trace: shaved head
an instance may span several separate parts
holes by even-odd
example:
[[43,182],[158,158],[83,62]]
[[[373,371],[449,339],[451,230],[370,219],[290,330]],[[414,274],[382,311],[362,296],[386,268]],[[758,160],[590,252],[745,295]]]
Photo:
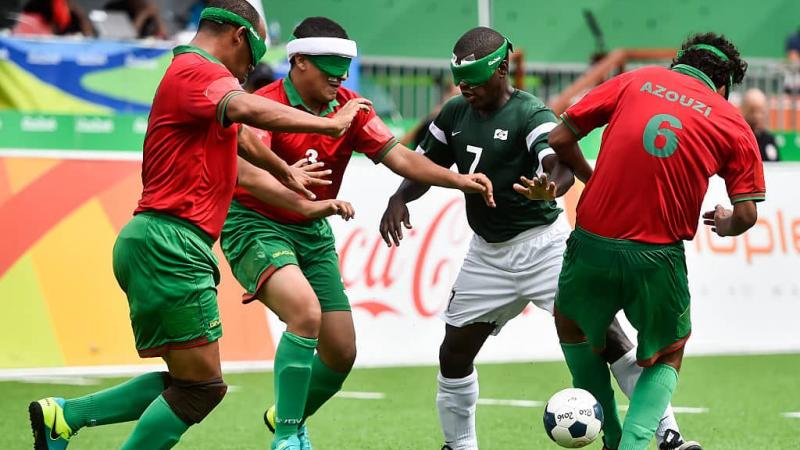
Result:
[[756,88],[751,88],[744,94],[740,109],[743,116],[747,122],[754,131],[766,128],[768,110],[768,101],[766,95],[760,90]]

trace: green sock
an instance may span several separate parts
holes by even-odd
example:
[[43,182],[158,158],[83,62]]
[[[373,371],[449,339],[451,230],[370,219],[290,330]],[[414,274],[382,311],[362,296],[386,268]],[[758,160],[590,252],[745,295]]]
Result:
[[305,407],[304,418],[310,417],[327,401],[337,392],[340,390],[349,372],[342,373],[329,368],[320,358],[318,354],[314,358],[312,364],[311,378],[309,384],[308,398]]
[[655,364],[654,366],[644,369],[637,383],[632,396],[630,405],[625,420],[619,450],[642,450],[647,449],[666,407],[670,401],[678,382],[678,374],[674,367],[664,364]]
[[609,449],[616,449],[621,438],[622,432],[622,427],[612,386],[608,366],[601,356],[593,352],[588,341],[578,344],[561,344],[565,359],[573,377],[573,386],[586,390],[593,394],[602,407],[604,415],[604,442]]
[[145,410],[165,389],[165,374],[161,372],[153,372],[142,375],[110,388],[78,398],[66,400],[64,407],[64,415],[65,419],[73,431],[88,426],[103,425],[137,420]]
[[312,370],[312,361],[318,340],[301,337],[289,332],[284,332],[276,350],[274,362],[274,376],[276,400],[276,428],[275,436],[276,440],[284,439],[297,433],[298,427],[302,421],[309,390],[309,382]]
[[159,395],[147,408],[141,416],[138,423],[125,443],[120,450],[162,450],[169,449],[176,445],[183,433],[188,430],[189,426],[175,414],[162,395]]

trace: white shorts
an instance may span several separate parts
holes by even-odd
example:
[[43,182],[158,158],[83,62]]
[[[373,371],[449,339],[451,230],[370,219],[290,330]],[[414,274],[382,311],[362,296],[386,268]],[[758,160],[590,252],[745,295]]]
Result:
[[554,301],[567,240],[570,230],[562,216],[552,224],[530,229],[505,242],[489,243],[477,235],[473,237],[462,267],[454,284],[448,304],[440,316],[449,326],[462,327],[474,323],[491,323],[496,326],[492,334],[496,335],[507,322],[521,313],[531,303],[544,310],[553,313]]

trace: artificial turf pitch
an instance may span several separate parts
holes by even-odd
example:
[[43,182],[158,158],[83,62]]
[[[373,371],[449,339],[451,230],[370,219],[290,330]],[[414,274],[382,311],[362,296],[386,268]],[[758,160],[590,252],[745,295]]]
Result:
[[[701,357],[686,358],[673,405],[687,410],[677,416],[684,436],[700,441],[707,450],[779,450],[800,449],[800,354],[788,355]],[[315,450],[346,450],[359,449],[438,450],[442,444],[434,400],[436,368],[432,367],[356,369],[345,384],[345,396],[332,399],[308,424]],[[521,364],[482,364],[478,366],[481,389],[477,420],[481,450],[557,449],[544,432],[541,419],[544,408],[536,402],[545,402],[555,391],[569,386],[568,371],[562,362]],[[202,424],[192,427],[176,449],[268,449],[270,436],[263,424],[260,414],[272,402],[272,373],[244,373],[226,375],[225,380],[232,388],[223,402]],[[32,449],[32,440],[27,414],[29,401],[48,396],[78,396],[117,383],[120,379],[80,379],[98,384],[84,385],[0,381],[0,450]],[[130,423],[81,430],[69,446],[69,450],[107,450],[119,448],[134,424]],[[601,449],[599,440],[586,448]],[[628,399],[618,398],[623,410]]]

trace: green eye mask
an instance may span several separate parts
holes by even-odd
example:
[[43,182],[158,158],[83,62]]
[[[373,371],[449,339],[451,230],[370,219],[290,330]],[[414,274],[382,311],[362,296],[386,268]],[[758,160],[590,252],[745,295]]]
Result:
[[454,54],[451,63],[451,71],[453,75],[454,83],[457,85],[463,81],[466,84],[475,86],[484,84],[489,80],[500,65],[505,59],[509,51],[514,51],[511,43],[506,39],[498,49],[482,58],[472,61],[466,61],[462,60],[459,65],[456,62],[457,58]]
[[352,59],[346,57],[334,55],[308,55],[309,60],[318,68],[323,72],[328,75],[339,78],[345,77],[347,75]]
[[261,38],[253,24],[237,14],[221,8],[210,7],[204,9],[201,13],[201,19],[209,20],[218,23],[225,23],[243,27],[247,30],[247,36],[251,51],[252,61],[252,65],[256,65],[264,56],[267,50],[265,40]]

